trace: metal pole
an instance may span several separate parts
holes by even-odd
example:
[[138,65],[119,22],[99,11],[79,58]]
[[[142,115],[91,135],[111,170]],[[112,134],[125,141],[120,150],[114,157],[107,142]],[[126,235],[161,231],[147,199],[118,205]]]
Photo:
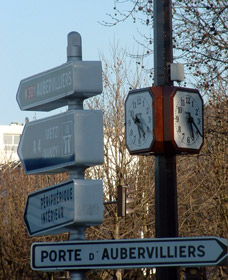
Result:
[[[70,233],[70,237],[69,239],[70,241],[85,240],[85,227],[79,227],[72,231]],[[70,279],[73,280],[86,280],[85,271],[81,270],[72,270],[70,273]]]
[[[82,60],[82,46],[81,37],[79,33],[77,32],[70,32],[68,35],[67,56],[67,61],[78,61]],[[85,240],[85,227],[81,226],[79,226],[72,230],[70,232],[69,240],[72,241],[81,240]],[[70,271],[70,279],[73,280],[86,280],[85,273],[85,271],[81,270],[74,270]],[[84,179],[84,174],[85,170],[82,168],[77,168],[75,169],[70,171],[70,179]],[[83,109],[83,100],[73,99],[68,103],[68,110]]]
[[[178,237],[178,224],[177,201],[176,165],[176,155],[170,154],[163,155],[155,155],[155,232],[157,238],[168,237]],[[171,0],[154,0],[154,82],[155,86],[172,86],[173,84],[169,79],[169,64],[173,62],[172,35],[172,29]],[[174,267],[156,268],[156,280],[179,280],[179,269]]]
[[[85,240],[85,227],[81,226],[79,226],[72,230],[70,231],[70,235],[69,239],[70,241]],[[73,270],[71,271],[70,272],[70,279],[73,280],[86,280],[85,271],[81,270]],[[75,169],[70,172],[70,179],[84,179],[84,169]]]
[[[156,155],[155,158],[155,232],[157,238],[172,237],[178,237],[177,204],[177,199],[176,176],[176,159],[175,155]],[[165,268],[156,268],[156,280],[179,280],[179,269],[174,267]]]

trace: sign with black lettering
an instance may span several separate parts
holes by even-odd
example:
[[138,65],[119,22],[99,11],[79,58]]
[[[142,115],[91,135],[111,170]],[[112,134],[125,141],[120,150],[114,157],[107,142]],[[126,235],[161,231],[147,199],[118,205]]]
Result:
[[73,167],[88,167],[99,164],[102,164],[104,160],[103,139],[103,121],[102,112],[98,110],[73,110],[58,115],[31,122],[26,123],[20,141],[18,148],[18,154],[26,173],[29,174],[41,173],[45,174],[63,172]]
[[85,180],[75,179],[60,184],[42,189],[29,194],[26,205],[24,215],[24,221],[27,229],[30,236],[36,236],[48,234],[56,234],[69,231],[72,226],[84,224],[86,226],[99,225],[103,220],[103,184],[101,180]]
[[143,268],[156,267],[179,266],[187,267],[188,266],[204,266],[227,265],[227,240],[222,238],[214,237],[192,237],[187,238],[141,239],[93,241],[82,241],[53,243],[49,242],[45,243],[33,243],[31,250],[31,263],[32,269],[37,270],[49,271],[58,270],[81,269],[107,269],[130,268]]
[[101,93],[102,91],[102,67],[100,61],[76,61],[74,62],[68,62],[57,67],[22,80],[20,83],[17,94],[17,101],[21,110],[42,111],[49,111],[69,104],[68,103],[69,99],[76,98],[85,99]]

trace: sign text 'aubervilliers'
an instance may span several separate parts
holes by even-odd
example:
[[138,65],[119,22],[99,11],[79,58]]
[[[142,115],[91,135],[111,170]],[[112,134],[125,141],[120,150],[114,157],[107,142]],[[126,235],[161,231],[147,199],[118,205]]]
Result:
[[[69,92],[73,92],[73,67],[72,63],[65,63],[65,64],[36,75],[30,77],[21,81],[18,92],[18,97],[19,103],[26,108],[30,106],[34,103],[35,104],[40,102],[44,99],[48,98],[56,98],[56,94],[61,96]],[[39,107],[36,108],[39,109]]]
[[[72,73],[70,72],[64,72],[64,73],[51,77],[52,78],[42,80],[35,85],[34,86],[34,94],[35,92],[37,96],[48,94],[65,88],[72,85]],[[25,90],[26,98],[27,99],[32,97],[29,95],[27,95],[29,87]]]
[[157,246],[135,247],[131,247],[127,248],[123,247],[117,248],[104,248],[103,252],[102,253],[101,260],[115,260],[119,258],[121,260],[129,258],[132,259],[144,259],[148,258],[152,259],[173,258],[178,258],[203,257],[205,254],[205,248],[203,245],[195,246],[197,247],[190,245],[183,245],[181,246],[166,246],[168,247],[161,246]]
[[39,80],[35,83],[26,87],[25,86],[24,95],[25,100],[31,99],[54,92],[59,91],[68,87],[72,85],[72,72],[68,71],[68,72],[61,73],[47,79]]
[[54,269],[55,267],[67,269],[81,269],[92,268],[96,269],[115,268],[160,267],[158,266],[191,266],[214,265],[225,261],[227,257],[227,248],[225,240],[212,237],[196,238],[189,238],[145,239],[98,241],[53,243],[34,243],[32,250],[32,254],[33,258],[32,265],[35,269]]

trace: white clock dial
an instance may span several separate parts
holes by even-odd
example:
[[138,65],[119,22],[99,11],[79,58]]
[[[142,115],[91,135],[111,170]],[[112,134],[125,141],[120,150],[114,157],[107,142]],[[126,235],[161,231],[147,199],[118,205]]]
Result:
[[125,109],[126,140],[126,144],[130,152],[139,151],[143,151],[147,150],[151,147],[153,140],[153,121],[152,104],[153,100],[151,95],[149,91],[141,91],[139,92],[130,92],[126,100]]
[[173,103],[174,111],[174,120],[173,118],[174,126],[174,139],[178,147],[181,148],[199,149],[203,142],[203,103],[201,98],[198,93],[177,91],[174,97],[174,105]]

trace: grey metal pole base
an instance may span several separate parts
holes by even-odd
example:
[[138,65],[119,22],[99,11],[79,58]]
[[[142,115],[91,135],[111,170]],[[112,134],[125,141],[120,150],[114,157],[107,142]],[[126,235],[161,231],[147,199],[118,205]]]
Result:
[[[85,228],[83,227],[77,227],[79,228],[75,228],[72,232],[71,230],[69,240],[73,241],[80,240],[85,240]],[[78,271],[75,270],[70,272],[70,280],[86,280],[85,271],[82,270]]]
[[[72,241],[81,240],[85,240],[85,232],[86,228],[82,226],[78,227],[77,227],[70,231],[70,233],[69,240]],[[70,272],[70,280],[86,280],[85,271],[81,270],[74,270]],[[84,179],[84,169],[76,168],[78,169],[71,170],[70,173],[70,178],[73,179]]]
[[81,272],[71,272],[70,275],[70,279],[73,280],[86,280],[85,274],[84,271],[79,271]]

